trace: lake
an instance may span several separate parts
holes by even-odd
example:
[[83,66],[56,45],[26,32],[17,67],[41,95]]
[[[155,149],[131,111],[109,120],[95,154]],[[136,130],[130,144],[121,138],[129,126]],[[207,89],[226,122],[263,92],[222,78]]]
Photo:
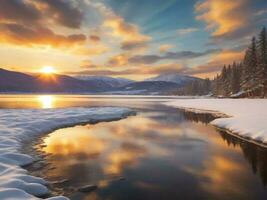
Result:
[[[217,129],[208,123],[214,117],[204,114],[196,114],[161,105],[160,102],[168,101],[168,97],[140,97],[68,95],[25,95],[1,95],[0,100],[0,108],[51,108],[81,106],[87,107],[96,106],[121,106],[130,107],[137,111],[137,115],[117,121],[94,124],[80,125],[60,129],[36,139],[27,144],[35,148],[24,148],[25,151],[43,159],[27,168],[31,174],[40,176],[54,183],[50,188],[54,195],[61,194],[75,200],[100,200],[104,199],[117,200],[152,200],[203,199],[267,199],[266,185],[267,181],[267,150],[263,148],[239,139]],[[98,188],[90,192],[82,192],[78,190],[88,185],[96,185]]]

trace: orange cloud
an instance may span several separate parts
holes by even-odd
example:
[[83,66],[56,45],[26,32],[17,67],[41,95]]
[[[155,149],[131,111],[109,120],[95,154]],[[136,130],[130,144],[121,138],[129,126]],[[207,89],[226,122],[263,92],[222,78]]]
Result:
[[126,66],[128,65],[128,61],[129,57],[127,54],[121,54],[117,55],[113,57],[110,58],[108,62],[109,65],[117,67]]
[[90,41],[91,41],[95,43],[99,42],[100,40],[101,42],[101,38],[99,36],[95,35],[90,35],[89,37]]
[[125,22],[124,19],[118,16],[114,16],[110,18],[105,19],[104,26],[105,26],[112,29],[112,33],[114,36],[122,38],[125,41],[147,41],[151,38],[140,33],[138,27],[135,25],[128,23]]
[[207,27],[208,29],[212,29],[214,30],[212,34],[214,36],[218,36],[231,32],[235,31],[244,26],[247,24],[247,16],[245,7],[246,7],[247,0],[239,0],[227,1],[227,3],[223,0],[203,0],[205,1],[198,2],[195,7],[195,10],[198,15],[197,14],[197,19],[205,21],[207,23]]
[[16,45],[31,46],[29,47],[36,46],[40,46],[63,47],[69,47],[71,46],[85,43],[86,39],[86,36],[82,34],[63,35],[54,33],[53,31],[47,28],[40,26],[30,28],[26,26],[20,24],[12,23],[4,23],[0,24],[0,42],[3,43],[7,43]]
[[168,44],[164,44],[160,46],[159,49],[160,52],[164,53],[171,49],[173,46],[173,45]]
[[107,16],[104,22],[103,26],[108,28],[112,30],[111,31],[112,36],[116,37],[122,40],[121,47],[121,49],[126,50],[142,50],[146,49],[148,45],[147,44],[151,39],[149,36],[142,34],[137,26],[133,24],[125,22],[123,18],[112,13],[113,14],[108,14],[111,16]]
[[77,55],[86,56],[96,55],[100,55],[105,53],[110,49],[106,46],[101,44],[97,45],[93,46],[95,47],[79,47],[75,49],[72,51],[71,52]]
[[223,66],[226,65],[232,64],[234,61],[238,62],[242,60],[244,55],[244,52],[242,51],[237,51],[225,50],[213,56],[210,61],[206,64],[197,66],[191,68],[187,73],[193,75],[203,78],[210,77],[208,78],[213,78],[219,72],[220,72]]
[[90,60],[83,60],[80,65],[81,68],[89,69],[93,68],[97,68],[97,65],[95,64]]
[[108,66],[104,66],[100,69],[93,69],[93,68],[78,72],[65,72],[66,74],[75,75],[94,75],[115,76],[127,76],[145,78],[163,73],[184,73],[184,71],[188,68],[184,68],[182,65],[178,64],[169,63],[167,64],[163,64],[151,66],[152,65],[145,65],[131,66],[131,67],[118,70],[112,69]]
[[38,46],[48,46],[56,48],[71,47],[85,43],[87,37],[83,34],[71,34],[69,31],[67,35],[63,33],[58,34],[52,29],[47,27],[61,26],[67,28],[80,28],[83,19],[83,15],[79,8],[71,1],[58,0],[56,1],[52,0],[34,1],[23,0],[19,1],[13,0],[2,0],[0,8],[0,42],[15,45],[20,45],[29,47]]

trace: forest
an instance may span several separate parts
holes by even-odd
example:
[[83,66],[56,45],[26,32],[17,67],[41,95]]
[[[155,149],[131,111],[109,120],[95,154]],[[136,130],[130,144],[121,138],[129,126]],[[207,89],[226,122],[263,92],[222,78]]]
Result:
[[267,40],[266,29],[267,28],[263,27],[257,38],[253,37],[249,46],[246,50],[243,60],[238,62],[234,62],[228,66],[224,65],[220,73],[212,80],[207,79],[203,80],[198,80],[194,81],[187,85],[183,88],[178,91],[178,95],[211,95],[217,97],[230,97],[234,98],[253,97],[259,97],[263,98],[267,96]]
[[266,97],[267,93],[267,51],[266,30],[265,26],[261,31],[257,38],[253,37],[250,44],[245,53],[244,59],[238,63],[235,62],[231,65],[223,67],[221,73],[216,76],[213,81],[212,88],[212,94],[216,96],[227,97]]

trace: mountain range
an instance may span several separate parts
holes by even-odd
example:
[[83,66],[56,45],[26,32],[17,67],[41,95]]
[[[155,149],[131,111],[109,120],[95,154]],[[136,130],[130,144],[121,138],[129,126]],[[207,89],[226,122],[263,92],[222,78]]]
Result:
[[163,74],[153,78],[147,79],[143,81],[135,81],[123,78],[116,78],[104,76],[75,76],[77,77],[57,74],[27,74],[19,72],[7,70],[0,68],[0,92],[3,93],[70,93],[111,94],[156,94],[160,95],[165,94],[169,94],[173,91],[185,86],[195,80],[201,80],[201,79],[189,76],[186,76],[178,74]]

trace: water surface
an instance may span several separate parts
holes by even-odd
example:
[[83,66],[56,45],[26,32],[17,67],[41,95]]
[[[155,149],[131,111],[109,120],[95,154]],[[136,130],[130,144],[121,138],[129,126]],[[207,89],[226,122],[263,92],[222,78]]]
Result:
[[[54,183],[50,188],[53,194],[61,194],[75,200],[146,200],[151,199],[155,200],[200,199],[267,199],[266,185],[267,181],[267,150],[219,131],[207,123],[213,118],[209,115],[199,115],[183,112],[177,109],[160,105],[167,98],[135,97],[76,96],[52,95],[39,96],[31,95],[0,96],[0,108],[51,108],[81,106],[85,107],[98,106],[123,106],[135,108],[138,114],[119,121],[98,123],[93,125],[86,125],[60,129],[53,132],[39,140],[33,141],[32,145],[37,141],[35,153],[44,156],[42,160],[29,167],[31,173],[42,177]],[[89,193],[77,192],[78,188],[90,184],[97,185],[98,189]]]
[[[267,199],[267,191],[265,187],[267,174],[267,152],[259,147],[235,138],[217,130],[206,122],[212,120],[210,115],[197,115],[190,113],[185,113],[179,110],[155,104],[149,104],[139,109],[138,115],[114,122],[105,122],[93,125],[78,126],[57,130],[45,137],[42,145],[39,149],[49,155],[45,160],[53,166],[43,171],[43,176],[52,181],[65,179],[69,181],[53,187],[72,199],[87,199],[144,200],[150,199],[157,200],[166,199],[170,200],[185,199]],[[75,190],[88,184],[98,185],[98,189],[90,193],[80,193]]]

